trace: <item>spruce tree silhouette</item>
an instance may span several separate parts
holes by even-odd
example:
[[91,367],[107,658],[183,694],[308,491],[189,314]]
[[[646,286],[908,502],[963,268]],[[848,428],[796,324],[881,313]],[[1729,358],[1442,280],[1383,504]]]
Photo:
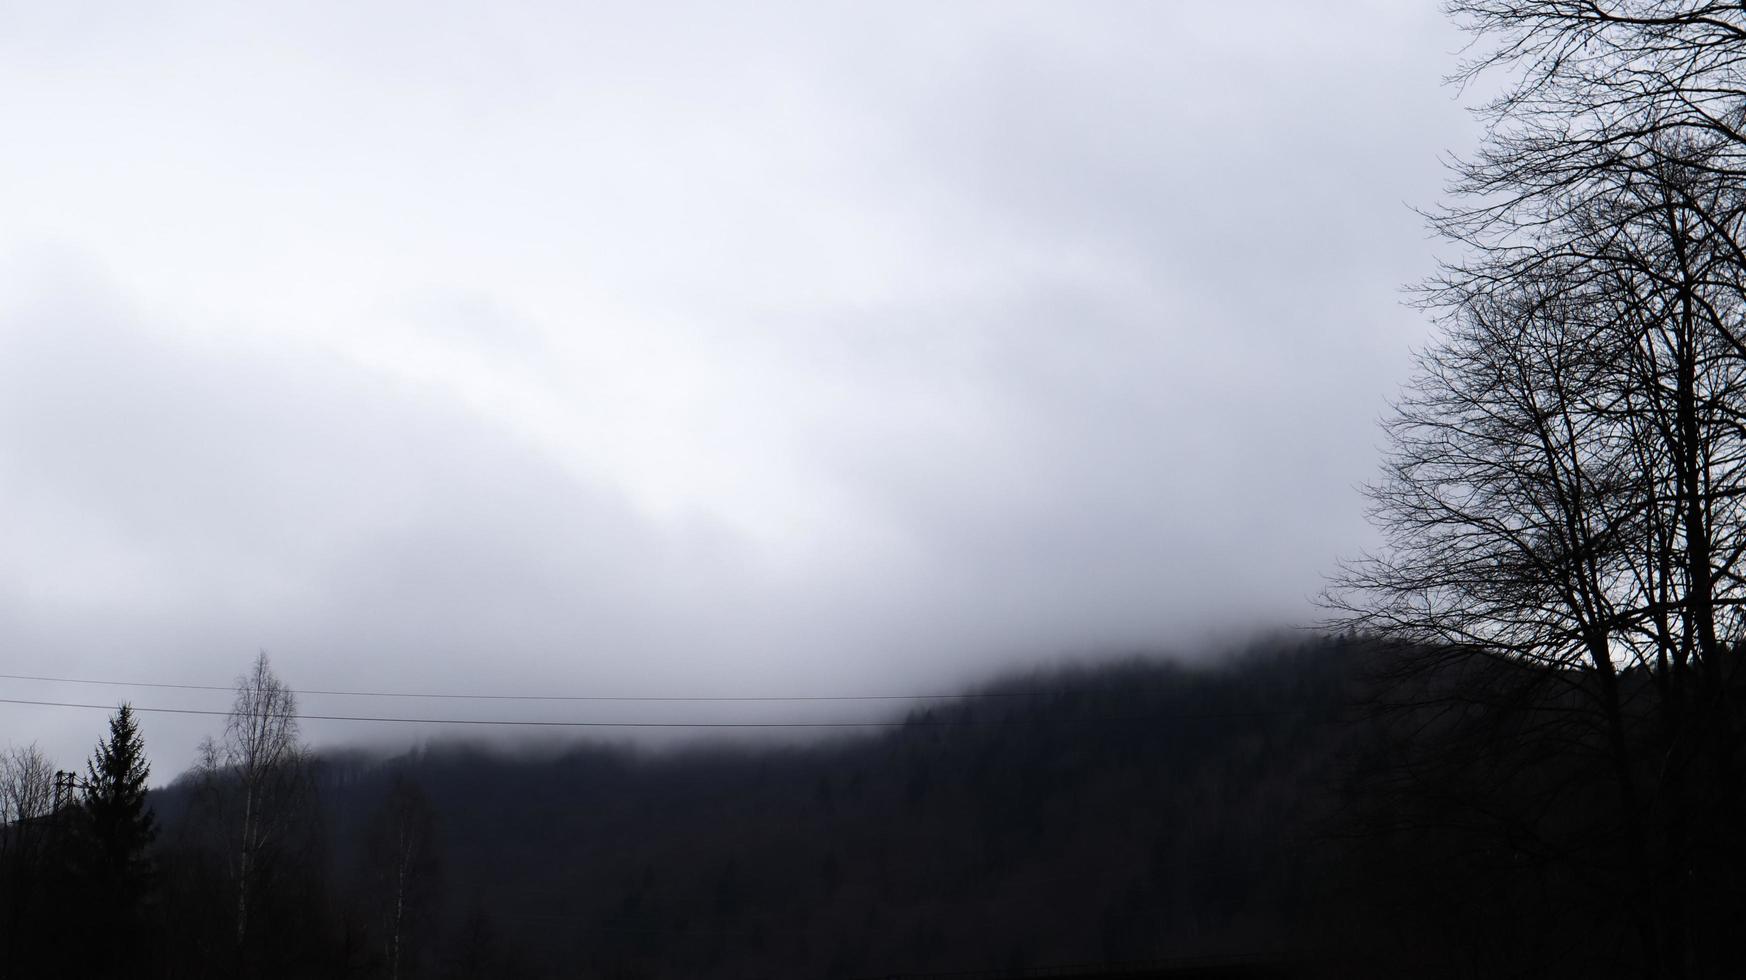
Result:
[[147,802],[147,781],[150,769],[144,755],[144,746],[131,705],[122,704],[110,721],[108,737],[99,743],[87,765],[87,776],[79,809],[79,838],[75,868],[102,939],[87,948],[94,974],[119,975],[125,962],[134,954],[141,939],[141,906],[154,879],[148,851],[156,835],[155,817]]

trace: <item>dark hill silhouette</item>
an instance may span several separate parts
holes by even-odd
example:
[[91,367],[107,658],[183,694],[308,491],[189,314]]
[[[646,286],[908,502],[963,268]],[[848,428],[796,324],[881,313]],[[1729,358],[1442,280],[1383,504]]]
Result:
[[[1327,814],[1353,681],[1353,653],[1335,643],[1253,653],[1227,666],[1194,668],[1142,659],[1014,676],[983,690],[994,696],[920,709],[894,731],[800,747],[698,747],[659,752],[584,745],[554,754],[521,756],[460,744],[432,746],[388,760],[339,755],[323,761],[320,786],[334,878],[358,864],[368,818],[396,779],[417,784],[438,816],[444,917],[460,922],[477,909],[501,943],[541,976],[832,977],[1147,960],[1266,950],[1296,951],[1318,938],[1299,929],[1296,911],[1310,905],[1326,871],[1314,828]],[[168,823],[183,811],[180,786],[158,794]]]
[[[211,803],[212,773],[152,793],[160,828],[140,977],[653,978],[1097,977],[1602,976],[1637,973],[1643,957],[1618,919],[1617,895],[1631,884],[1618,815],[1581,675],[1342,638],[1271,644],[1197,667],[1145,658],[1011,676],[972,697],[914,711],[895,728],[801,745],[699,744],[660,750],[586,743],[524,751],[448,742],[389,757],[342,751],[315,760],[308,790],[283,797],[296,811],[258,865],[246,939],[238,939],[234,858]],[[7,841],[34,845],[0,854],[11,975],[78,976],[79,917],[60,881],[52,827],[9,828]],[[1692,854],[1723,854],[1735,822],[1725,792],[1710,809],[1680,814]],[[1734,879],[1714,872],[1719,897]]]

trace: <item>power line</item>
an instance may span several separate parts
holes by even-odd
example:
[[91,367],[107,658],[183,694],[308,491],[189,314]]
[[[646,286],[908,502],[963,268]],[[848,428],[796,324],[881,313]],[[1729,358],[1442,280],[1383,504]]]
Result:
[[[668,722],[634,721],[625,722],[504,719],[417,718],[378,716],[333,715],[296,713],[290,716],[299,720],[416,724],[472,725],[587,728],[805,728],[811,729],[893,727],[913,723],[905,720],[827,722]],[[0,698],[0,703],[114,711],[115,705]],[[229,716],[231,711],[131,706],[135,712],[209,716]]]
[[[900,701],[1033,697],[1043,696],[1046,692],[1024,691],[982,691],[946,693],[837,695],[687,696],[539,695],[432,693],[298,689],[291,692],[295,695],[491,701],[609,702],[657,702],[676,703]],[[183,690],[235,692],[234,686],[104,680],[0,673],[0,679],[105,686]]]
[[[965,723],[966,719],[938,719],[929,717],[858,721],[754,722],[626,721],[584,721],[505,719],[431,718],[294,713],[290,717],[300,720],[378,723],[578,728],[746,729],[856,729],[931,726],[951,727]],[[1276,717],[1290,715],[1339,717],[1339,713],[1307,706],[1293,708],[1191,712],[1149,712],[1118,716],[1105,714],[1104,720],[1178,721]],[[0,704],[59,707],[113,711],[116,705],[0,698]],[[219,710],[131,706],[134,712],[227,717],[233,712]],[[1007,719],[991,718],[986,721],[999,721]]]

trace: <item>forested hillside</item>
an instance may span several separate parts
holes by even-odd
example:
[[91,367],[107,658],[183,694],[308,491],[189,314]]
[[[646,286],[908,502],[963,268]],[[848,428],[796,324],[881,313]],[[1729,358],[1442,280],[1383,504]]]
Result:
[[[1014,676],[908,715],[889,728],[822,742],[651,749],[580,742],[522,751],[443,743],[390,757],[338,752],[268,769],[221,750],[146,801],[156,818],[112,818],[130,837],[106,850],[98,796],[6,827],[0,867],[8,976],[321,977],[847,978],[968,971],[1003,977],[1073,965],[1232,963],[1276,976],[1482,976],[1528,967],[1542,977],[1631,972],[1645,957],[1616,898],[1630,890],[1635,858],[1611,781],[1612,748],[1586,676],[1439,651],[1332,639],[1274,644],[1198,666],[1141,658]],[[1688,888],[1711,899],[1691,912],[1694,926],[1727,914],[1734,891],[1733,797],[1720,785],[1706,806],[1678,815]],[[1620,718],[1629,764],[1648,775],[1666,763],[1649,713]],[[138,737],[118,715],[120,757],[138,752]],[[80,944],[93,928],[111,930],[105,944]],[[1646,678],[1627,672],[1625,704]],[[1719,946],[1702,963],[1730,962]]]
[[1145,661],[1011,679],[970,700],[918,713],[896,732],[823,746],[771,749],[703,749],[657,754],[582,747],[536,762],[457,747],[433,748],[383,763],[331,760],[322,779],[336,840],[359,841],[369,813],[398,778],[420,787],[441,825],[438,844],[449,916],[484,910],[509,946],[551,974],[582,964],[625,976],[818,977],[1143,959],[1302,946],[1295,919],[1322,884],[1313,827],[1327,809],[1347,660],[1338,650],[1258,656],[1237,667],[1199,671]]
[[[345,755],[318,760],[313,807],[278,875],[267,958],[292,976],[333,970],[381,976],[390,905],[401,904],[402,976],[849,977],[929,970],[1004,969],[1262,952],[1296,957],[1320,941],[1302,925],[1331,882],[1325,823],[1333,810],[1358,655],[1337,643],[1254,653],[1231,666],[1192,668],[1146,659],[1012,677],[968,697],[911,714],[899,728],[812,745],[638,750],[584,744],[524,756],[451,743],[385,759]],[[224,949],[225,889],[192,776],[153,796],[164,824],[165,903],[190,914],[171,918],[165,951]]]

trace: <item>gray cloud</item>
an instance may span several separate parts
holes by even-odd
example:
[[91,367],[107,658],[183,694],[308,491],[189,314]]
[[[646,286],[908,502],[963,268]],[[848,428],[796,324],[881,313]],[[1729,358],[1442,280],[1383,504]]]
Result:
[[[272,17],[188,3],[159,16],[107,5],[46,5],[1,42],[0,90],[38,95],[0,100],[0,124],[16,135],[0,165],[0,429],[0,640],[9,672],[222,684],[265,646],[294,687],[735,694],[942,688],[1006,665],[1071,653],[1168,646],[1307,618],[1323,572],[1366,537],[1353,485],[1371,473],[1377,416],[1423,329],[1398,290],[1428,268],[1423,231],[1404,202],[1429,203],[1441,180],[1436,158],[1469,131],[1438,78],[1454,41],[1435,13],[1376,3],[1318,12],[1281,2],[1244,19],[1175,4],[682,6],[307,6]],[[42,739],[64,765],[86,751],[101,721],[79,712],[17,708],[0,725],[0,740]],[[166,777],[215,721],[152,715],[146,732]],[[107,702],[119,692],[5,682],[5,696]],[[224,707],[223,695],[135,692],[139,704]],[[376,735],[337,723],[310,727],[325,744]],[[311,703],[331,712],[383,711],[383,703]],[[397,704],[394,713],[510,709]]]

